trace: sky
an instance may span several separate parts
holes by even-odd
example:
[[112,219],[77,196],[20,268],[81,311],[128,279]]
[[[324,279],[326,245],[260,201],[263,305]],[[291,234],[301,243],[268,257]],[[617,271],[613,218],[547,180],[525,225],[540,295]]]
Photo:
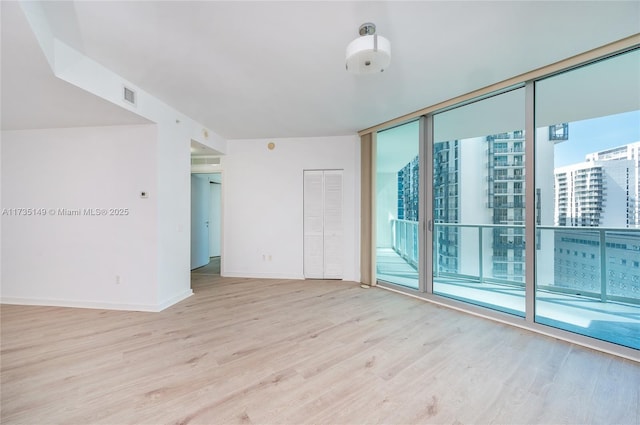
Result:
[[586,154],[624,145],[630,143],[640,141],[640,111],[635,111],[569,123],[569,140],[555,145],[555,167],[584,162]]
[[[628,112],[569,123],[569,140],[556,144],[554,150],[554,167],[558,167],[583,162],[587,154],[640,141],[640,110]],[[378,172],[395,172],[400,169],[418,154],[419,130],[418,121],[415,121],[378,133],[377,156],[378,160],[377,167]]]

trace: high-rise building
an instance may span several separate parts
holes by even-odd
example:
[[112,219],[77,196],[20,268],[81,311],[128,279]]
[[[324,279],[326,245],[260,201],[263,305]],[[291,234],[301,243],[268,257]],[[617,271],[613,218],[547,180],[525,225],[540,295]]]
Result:
[[525,260],[524,253],[525,242],[524,237],[524,228],[518,227],[507,227],[511,225],[524,225],[525,201],[525,189],[524,135],[522,130],[486,136],[488,186],[486,191],[488,195],[487,206],[492,211],[492,224],[497,225],[492,231],[492,270],[494,278],[524,281]]
[[402,219],[412,221],[418,221],[419,191],[419,158],[417,156],[398,171],[397,181],[398,179],[398,219]]
[[583,162],[555,169],[556,194],[555,199],[555,226],[585,227],[584,231],[556,231],[554,239],[555,258],[554,263],[554,285],[582,293],[610,297],[635,298],[640,290],[640,240],[634,235],[628,233],[602,230],[608,228],[640,228],[639,200],[640,182],[640,141],[622,146],[588,154]]
[[[459,223],[459,153],[459,141],[434,143],[433,188],[433,205],[434,223]],[[437,249],[434,254],[440,271],[444,272],[457,273],[459,269],[458,247],[459,243],[458,237],[459,233],[457,227],[440,227],[436,233],[437,243]]]
[[[621,195],[621,199],[627,202],[627,215],[628,227],[633,227],[640,228],[640,141],[614,148],[592,153],[586,156],[586,162],[606,161],[608,173],[619,182],[621,180],[625,194],[620,191],[616,192]],[[617,161],[629,161],[627,163]]]
[[[419,215],[419,159],[417,155],[411,160],[397,173],[397,187],[398,191],[397,216],[399,220],[403,220],[409,222],[417,222]],[[417,231],[405,231],[412,226],[408,223],[398,223],[399,227],[394,228],[395,235],[400,237],[395,240],[404,240],[405,242],[400,250],[396,250],[413,268],[417,269],[418,265],[417,261],[418,255],[419,236]],[[402,236],[397,234],[402,232]]]
[[[525,138],[522,129],[482,137],[434,143],[433,160],[433,212],[436,225],[435,264],[439,273],[452,273],[473,276],[479,273],[478,262],[472,260],[482,254],[483,278],[513,282],[524,282],[525,274]],[[541,169],[535,210],[537,223],[541,224],[543,214],[549,214],[540,205],[553,205],[553,145],[568,139],[568,127],[566,123],[537,130],[537,154],[552,161],[544,161]],[[450,225],[455,223],[483,226],[481,242],[477,228],[460,228]],[[539,245],[548,236],[544,235],[537,241]],[[552,220],[551,216],[546,220],[547,224]],[[478,252],[480,242],[482,253]]]
[[640,166],[640,141],[628,145],[593,153],[587,155],[584,162],[561,167],[555,170],[555,226],[580,226],[623,227],[640,228],[640,184],[639,180]]

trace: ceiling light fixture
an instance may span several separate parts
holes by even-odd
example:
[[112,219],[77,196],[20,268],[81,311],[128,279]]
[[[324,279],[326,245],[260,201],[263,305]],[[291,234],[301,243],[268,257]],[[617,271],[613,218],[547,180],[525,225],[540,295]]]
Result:
[[390,41],[384,37],[378,36],[375,32],[377,27],[372,23],[365,23],[360,26],[359,31],[360,36],[351,42],[346,49],[346,70],[355,74],[368,74],[382,72],[389,66],[391,57]]

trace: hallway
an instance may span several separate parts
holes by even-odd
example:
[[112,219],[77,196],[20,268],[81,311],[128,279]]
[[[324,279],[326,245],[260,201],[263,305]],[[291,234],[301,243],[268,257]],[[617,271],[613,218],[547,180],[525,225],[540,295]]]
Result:
[[206,265],[195,269],[191,271],[192,274],[211,275],[220,275],[221,265],[221,256],[211,257],[210,262]]

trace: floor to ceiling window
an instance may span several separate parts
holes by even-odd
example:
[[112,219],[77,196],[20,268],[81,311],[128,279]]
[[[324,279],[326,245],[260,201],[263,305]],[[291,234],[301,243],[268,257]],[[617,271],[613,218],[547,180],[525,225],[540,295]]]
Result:
[[[549,75],[536,77],[442,110],[428,111],[422,119],[378,132],[376,150],[376,280],[427,292],[427,297],[459,307],[461,302],[484,308],[488,315],[563,337],[570,335],[567,331],[618,345],[613,351],[629,353],[640,349],[640,77],[640,50],[635,46],[628,51]],[[571,340],[598,346],[594,339],[570,336]],[[424,236],[420,235],[418,217],[424,216]],[[419,195],[421,171],[423,200]]]
[[524,281],[525,265],[524,244],[524,219],[525,215],[524,190],[525,169],[524,152],[525,93],[523,87],[434,115],[432,159],[433,170],[432,197],[433,221],[433,293],[521,316],[525,314]]
[[418,272],[419,239],[418,235],[419,193],[419,120],[377,133],[376,146],[375,192],[376,206],[376,271],[377,279],[383,281],[417,289],[419,285]]
[[537,227],[535,320],[540,323],[630,347],[640,350],[640,52],[636,50],[536,82],[536,201]]

